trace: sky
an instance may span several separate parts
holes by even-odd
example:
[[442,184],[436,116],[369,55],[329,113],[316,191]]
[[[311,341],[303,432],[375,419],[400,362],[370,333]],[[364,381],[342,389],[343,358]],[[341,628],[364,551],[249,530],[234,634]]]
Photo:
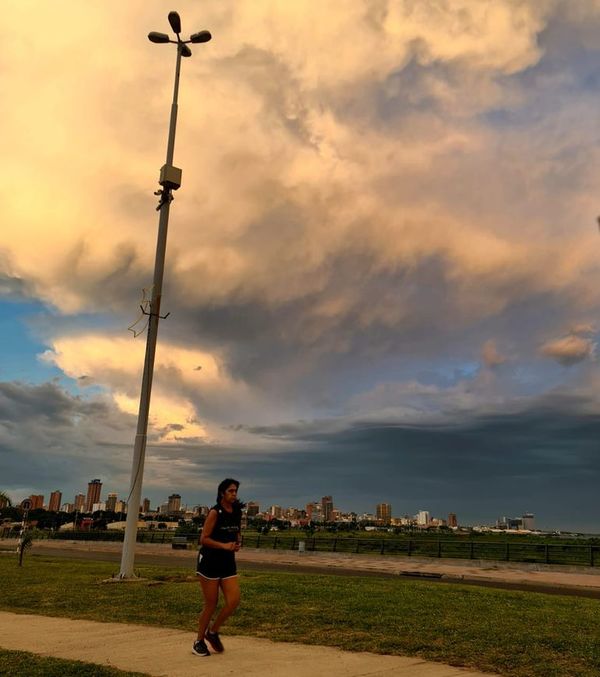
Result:
[[122,498],[127,498],[146,337],[128,331],[152,282],[157,226],[155,189],[165,155],[175,58],[174,46],[151,44],[148,31],[170,32],[166,13],[180,11],[184,36],[207,28],[214,36],[182,64],[175,162],[184,176],[171,208],[162,310],[171,314],[160,324],[143,492],[155,505],[176,491],[188,505],[212,503],[220,479],[237,477],[244,500],[298,507],[329,494],[339,509],[374,512],[376,503],[390,502],[396,517],[426,509],[439,518],[455,511],[460,523],[483,524],[532,511],[540,528],[600,532],[600,371],[597,354],[600,302],[600,200],[600,0],[355,0],[351,3],[277,0],[132,1],[4,0],[4,13],[11,18],[0,45],[2,84],[0,142],[5,160],[0,167],[0,488],[16,500],[60,488],[68,501],[96,477]]

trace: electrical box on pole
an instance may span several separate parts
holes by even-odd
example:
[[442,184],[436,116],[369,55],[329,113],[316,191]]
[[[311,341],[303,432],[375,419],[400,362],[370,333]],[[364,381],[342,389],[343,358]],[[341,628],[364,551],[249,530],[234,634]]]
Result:
[[161,168],[160,173],[159,184],[165,188],[169,189],[176,190],[181,186],[182,174],[182,170],[174,166],[165,164]]

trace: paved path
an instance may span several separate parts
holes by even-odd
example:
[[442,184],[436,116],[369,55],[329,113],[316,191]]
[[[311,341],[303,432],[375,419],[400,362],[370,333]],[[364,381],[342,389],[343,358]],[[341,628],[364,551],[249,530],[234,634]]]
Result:
[[492,677],[486,673],[458,668],[414,658],[342,651],[338,649],[289,643],[278,643],[263,639],[222,636],[227,649],[223,654],[202,658],[191,653],[194,634],[178,630],[112,623],[106,623],[0,612],[0,647],[7,649],[28,651],[38,654],[88,662],[163,677],[221,676],[226,675],[284,677]]

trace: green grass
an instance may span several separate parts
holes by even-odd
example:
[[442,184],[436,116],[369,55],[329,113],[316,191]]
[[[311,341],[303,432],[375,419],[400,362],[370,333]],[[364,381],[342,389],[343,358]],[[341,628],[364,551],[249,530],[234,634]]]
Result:
[[38,656],[32,653],[20,651],[8,651],[0,648],[0,676],[13,677],[144,677],[143,673],[121,671],[116,669],[77,661]]
[[[249,571],[241,572],[243,604],[224,629],[226,633],[257,636],[280,640],[335,646],[345,649],[415,656],[515,677],[597,677],[600,673],[600,606],[596,600],[389,578],[365,578]],[[117,568],[115,564],[29,556],[20,570],[12,559],[0,558],[0,608],[11,611],[100,620],[118,617],[119,621],[178,628],[193,632],[201,605],[199,586],[188,569],[140,566],[139,573],[152,581],[123,584],[101,584]]]

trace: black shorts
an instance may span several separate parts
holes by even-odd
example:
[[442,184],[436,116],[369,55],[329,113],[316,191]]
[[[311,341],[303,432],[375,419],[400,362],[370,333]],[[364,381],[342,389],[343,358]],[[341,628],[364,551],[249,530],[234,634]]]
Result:
[[198,553],[196,574],[210,580],[217,580],[229,578],[237,576],[237,569],[234,555],[232,552],[230,557],[222,557],[209,554],[203,554],[200,552]]

